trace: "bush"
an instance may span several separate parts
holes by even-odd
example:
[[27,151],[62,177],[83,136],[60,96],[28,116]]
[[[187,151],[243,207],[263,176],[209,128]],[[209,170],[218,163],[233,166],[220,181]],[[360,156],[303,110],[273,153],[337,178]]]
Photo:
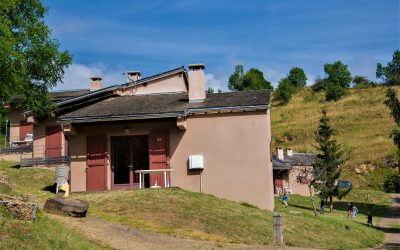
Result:
[[277,88],[274,93],[275,97],[275,99],[279,101],[282,104],[287,104],[290,100],[293,94],[295,93],[296,89],[288,78],[285,78],[281,79]]
[[338,100],[346,94],[346,88],[336,84],[328,83],[325,88],[326,92],[326,100],[329,101],[336,101]]
[[391,173],[386,174],[384,182],[384,191],[390,193],[399,193],[400,191],[400,173],[395,172],[391,172]]
[[316,92],[317,92],[321,91],[325,89],[325,85],[326,83],[325,79],[319,78],[317,78],[314,83],[311,87],[312,90]]

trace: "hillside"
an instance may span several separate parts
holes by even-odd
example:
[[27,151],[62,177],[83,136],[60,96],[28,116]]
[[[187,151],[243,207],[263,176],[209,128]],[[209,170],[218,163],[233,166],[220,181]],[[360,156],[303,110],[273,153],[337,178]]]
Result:
[[[357,185],[378,188],[381,182],[381,178],[385,171],[384,169],[379,167],[386,166],[388,159],[394,156],[395,148],[389,134],[395,124],[390,116],[388,108],[383,103],[385,96],[386,87],[377,87],[365,89],[351,89],[347,96],[336,102],[326,102],[324,99],[324,93],[314,93],[310,89],[306,89],[295,95],[288,105],[282,106],[273,101],[271,110],[273,147],[291,148],[297,152],[314,152],[314,136],[320,115],[320,110],[325,104],[328,108],[328,112],[333,125],[337,131],[336,138],[345,148],[349,154],[349,159],[342,177],[351,179]],[[354,172],[355,167],[365,163],[369,163],[373,164],[369,171],[358,175]]]
[[[152,232],[170,236],[215,242],[221,247],[228,247],[232,244],[272,245],[272,212],[257,208],[249,204],[230,201],[206,194],[190,192],[177,188],[168,189],[154,189],[115,191],[84,193],[73,193],[72,198],[84,199],[90,202],[89,217],[99,218],[103,220],[136,228],[143,232]],[[371,210],[374,214],[374,223],[378,223],[379,217],[386,211],[388,203],[388,195],[381,192],[371,192],[373,203],[367,203],[363,201],[367,191],[355,190],[348,197],[352,202],[356,202],[361,212],[355,222],[344,217],[347,201],[335,202],[336,213],[327,213],[323,216],[314,216],[310,207],[309,198],[296,195],[289,195],[289,209],[284,209],[280,201],[276,199],[276,211],[283,214],[284,225],[285,245],[292,246],[344,249],[356,249],[377,246],[383,239],[383,232],[378,228],[366,226],[366,213]],[[55,173],[51,170],[36,168],[19,169],[13,167],[13,163],[0,161],[0,171],[11,181],[13,191],[28,194],[43,201],[48,197],[54,196],[51,185]],[[41,248],[51,248],[51,239],[42,242]],[[71,248],[80,248],[78,243],[67,242]],[[14,232],[10,234],[9,246],[13,246],[10,241],[17,238]],[[3,229],[0,222],[0,237]],[[87,243],[84,238],[80,244]],[[8,223],[17,223],[10,219]],[[49,221],[46,215],[41,216]],[[318,198],[315,204],[320,204]]]

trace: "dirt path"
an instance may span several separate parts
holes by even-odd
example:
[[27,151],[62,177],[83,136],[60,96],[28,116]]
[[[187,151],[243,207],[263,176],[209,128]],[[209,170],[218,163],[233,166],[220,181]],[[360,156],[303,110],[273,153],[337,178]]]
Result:
[[[380,225],[381,230],[385,233],[385,239],[384,244],[379,248],[382,249],[400,249],[400,228],[398,228],[400,225],[400,194],[391,194],[392,199],[393,203],[388,211],[387,215],[381,218]],[[393,228],[396,224],[397,228]]]
[[221,244],[214,242],[199,241],[172,237],[154,233],[140,231],[134,228],[106,221],[96,217],[78,218],[65,217],[51,214],[46,214],[51,218],[55,219],[61,222],[66,226],[82,234],[89,239],[101,242],[106,245],[116,249],[138,249],[142,250],[153,249],[256,249],[264,249],[285,250],[290,249],[303,250],[303,248],[280,247],[268,246]]
[[216,244],[211,244],[207,242],[198,241],[176,238],[158,234],[140,231],[134,228],[105,221],[99,218],[94,217],[80,218],[74,218],[47,214],[52,218],[56,219],[65,225],[83,234],[88,238],[92,240],[99,241],[115,249],[194,249],[210,249],[217,248]]

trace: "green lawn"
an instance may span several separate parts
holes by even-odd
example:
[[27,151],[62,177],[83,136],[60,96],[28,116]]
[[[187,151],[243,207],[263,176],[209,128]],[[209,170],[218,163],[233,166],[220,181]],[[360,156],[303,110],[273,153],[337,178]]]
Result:
[[[284,208],[281,203],[280,200],[276,199],[276,211],[284,215],[285,223],[290,225],[285,227],[286,244],[294,246],[303,245],[320,248],[338,248],[342,249],[349,248],[359,248],[372,247],[382,242],[384,236],[382,231],[372,227],[367,227],[367,212],[373,213],[373,222],[376,226],[379,222],[379,216],[385,214],[390,204],[390,195],[379,191],[370,191],[353,189],[348,196],[341,201],[334,200],[334,213],[329,213],[329,201],[326,206],[324,215],[314,216],[309,198],[298,195],[289,195],[289,208]],[[357,218],[353,221],[347,218],[347,202],[355,204],[359,211]],[[309,222],[311,227],[296,223],[300,217],[310,218]],[[294,240],[292,236],[302,233],[305,229],[309,234],[303,234],[304,238]],[[319,215],[319,209],[320,199],[316,197],[314,202]],[[372,202],[366,202],[365,198],[368,192],[371,194]],[[313,240],[315,241],[311,246],[306,243]]]
[[[23,221],[13,219],[3,206],[0,206],[0,249],[92,249],[109,249],[96,242],[90,241],[74,231],[67,228],[59,222],[49,218],[40,210],[38,210],[36,221]],[[19,194],[29,194],[43,198],[55,195],[42,189],[51,181],[54,172],[48,170],[38,169],[17,169],[12,167],[15,163],[0,161],[0,174],[8,176],[12,184],[11,188],[4,185],[0,184],[0,193]]]
[[[148,189],[144,190],[112,191],[89,193],[80,193],[72,194],[73,198],[87,199],[90,203],[89,216],[97,216],[106,220],[134,227],[144,231],[156,232],[177,237],[214,241],[225,243],[235,243],[269,245],[272,240],[272,212],[260,209],[245,203],[239,203],[217,198],[215,196],[191,192],[176,188],[166,189],[167,190]],[[367,210],[371,210],[376,217],[386,211],[389,195],[379,192],[372,192],[372,204],[365,203],[366,191],[358,190],[353,190],[347,198],[358,205],[360,214],[356,221],[351,221],[346,218],[345,212],[346,200],[335,203],[336,212],[332,214],[327,213],[323,216],[314,216],[311,210],[308,198],[295,195],[289,195],[289,208],[284,209],[280,202],[276,199],[276,212],[283,213],[284,227],[284,240],[286,245],[291,246],[305,247],[353,249],[371,247],[383,242],[383,233],[377,229],[366,225],[366,216]],[[20,169],[9,167],[11,164],[0,163],[5,172],[16,185],[15,190],[30,193],[43,199],[53,195],[49,190],[55,172],[43,169]],[[319,200],[315,203],[318,207]]]

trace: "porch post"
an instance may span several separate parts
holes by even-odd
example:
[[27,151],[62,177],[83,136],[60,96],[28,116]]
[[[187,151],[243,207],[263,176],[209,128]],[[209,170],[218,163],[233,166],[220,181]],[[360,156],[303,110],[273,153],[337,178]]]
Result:
[[143,174],[139,173],[139,189],[142,189],[142,175]]
[[164,188],[167,187],[167,182],[166,171],[162,171],[164,172]]

